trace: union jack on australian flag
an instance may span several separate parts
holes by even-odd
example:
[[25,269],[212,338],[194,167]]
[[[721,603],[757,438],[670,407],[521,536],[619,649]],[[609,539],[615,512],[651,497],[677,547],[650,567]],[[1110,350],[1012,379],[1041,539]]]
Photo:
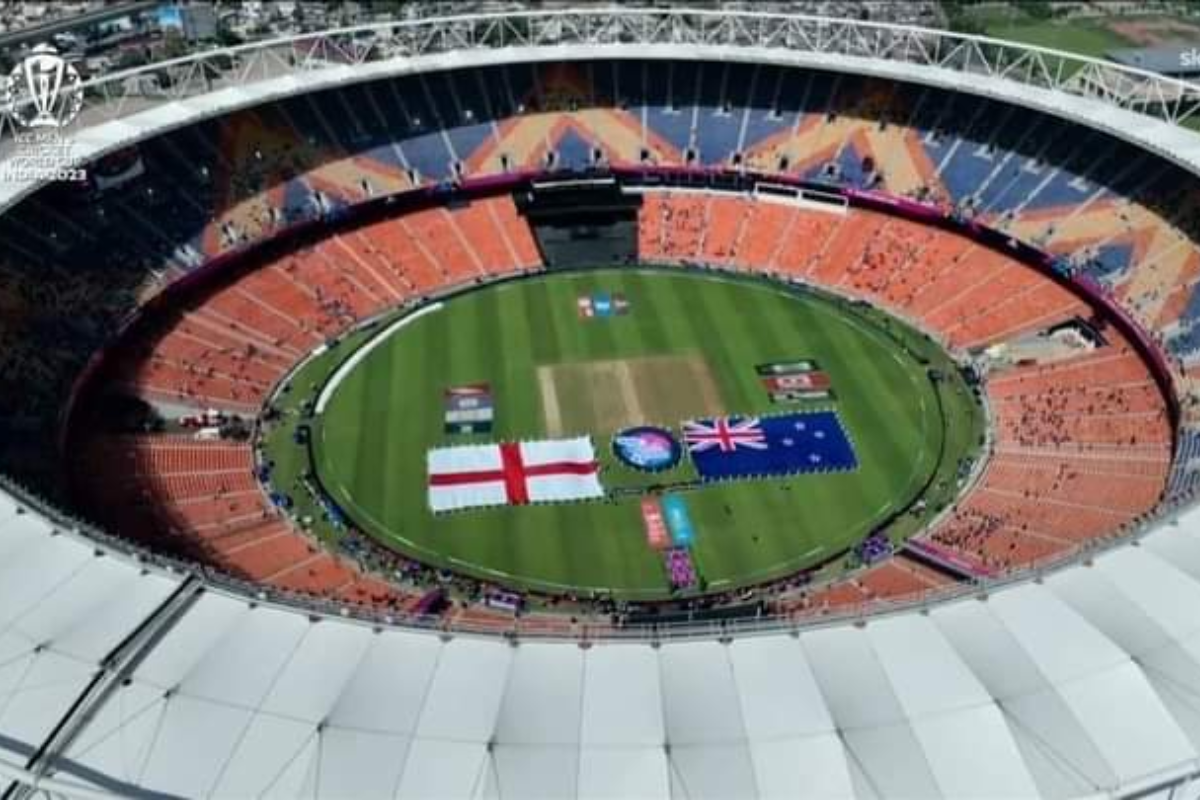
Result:
[[765,417],[733,416],[688,421],[683,424],[684,440],[697,471],[703,480],[777,476],[814,472],[843,471],[857,467],[856,456],[837,415],[830,411],[784,414]]

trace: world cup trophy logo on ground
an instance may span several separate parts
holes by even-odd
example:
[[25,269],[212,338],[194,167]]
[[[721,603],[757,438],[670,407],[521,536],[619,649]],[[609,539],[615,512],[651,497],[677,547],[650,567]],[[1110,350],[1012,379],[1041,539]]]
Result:
[[34,48],[31,53],[12,69],[7,77],[5,97],[7,111],[18,124],[26,128],[60,128],[70,123],[78,114],[82,105],[83,95],[80,76],[73,66],[60,56],[53,46],[42,44]]

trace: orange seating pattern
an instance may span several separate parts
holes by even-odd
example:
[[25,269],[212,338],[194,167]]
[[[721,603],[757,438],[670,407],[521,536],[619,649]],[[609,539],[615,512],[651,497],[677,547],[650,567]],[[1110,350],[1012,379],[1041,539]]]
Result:
[[[255,414],[277,382],[309,350],[363,318],[452,285],[541,267],[537,244],[509,197],[477,201],[455,210],[436,208],[373,224],[345,235],[337,235],[223,285],[165,322],[162,329],[126,354],[116,369],[116,381],[149,399]],[[197,441],[185,436],[96,434],[85,443],[81,471],[92,507],[109,516],[114,529],[162,541],[240,577],[280,588],[390,609],[402,609],[415,600],[388,583],[365,574],[302,536],[265,501],[254,476],[250,445]],[[105,469],[118,462],[120,470]]]
[[[455,209],[433,208],[331,237],[212,292],[121,365],[120,380],[151,398],[236,410],[256,410],[285,371],[316,344],[370,315],[450,286],[541,267],[536,243],[509,198],[496,198]],[[1086,540],[1109,534],[1153,506],[1162,492],[1169,466],[1171,433],[1162,400],[1144,364],[1121,338],[1109,330],[1107,346],[1054,364],[1013,368],[992,376],[987,390],[996,425],[993,458],[975,488],[927,536],[984,567],[1013,567],[1053,555]],[[1020,263],[944,231],[880,214],[855,210],[840,214],[741,196],[659,191],[646,193],[638,233],[641,259],[663,263],[707,263],[812,281],[884,305],[943,335],[955,348],[982,347],[1090,312],[1075,296]],[[109,504],[127,528],[162,531],[235,574],[279,587],[389,608],[405,608],[414,598],[353,568],[306,540],[265,504],[251,471],[249,447],[168,437],[95,437],[95,461],[115,455],[130,464],[118,479],[96,468],[98,490],[130,502]],[[901,554],[850,579],[812,593],[785,591],[778,606],[804,612],[852,606],[939,589],[952,580]],[[453,612],[467,622],[485,624],[493,613],[470,607]],[[553,615],[529,625],[562,626]]]
[[[1108,331],[1109,344],[1091,353],[1049,365],[1022,367],[993,376],[988,387],[996,434],[994,458],[973,492],[928,536],[983,567],[1009,569],[1060,553],[1082,541],[1109,535],[1154,506],[1163,492],[1170,465],[1171,431],[1163,399],[1145,364],[1115,332]],[[841,214],[735,195],[657,191],[646,194],[639,244],[643,257],[662,262],[718,264],[798,278],[871,300],[919,322],[957,348],[979,348],[1091,313],[1087,306],[1064,288],[1018,262],[951,233],[882,214],[856,210]],[[875,567],[849,585],[842,584],[807,599],[805,608],[849,606],[914,588],[894,568]]]
[[656,191],[646,193],[641,215],[639,250],[643,259],[661,262],[717,264],[799,278],[882,304],[919,320],[928,329],[941,333],[952,346],[966,348],[980,347],[1089,312],[1085,304],[1064,288],[1009,257],[977,246],[962,237],[925,225],[870,211],[850,210],[843,214],[731,194]]
[[995,423],[994,454],[977,486],[941,524],[928,534],[933,541],[988,569],[1013,569],[1068,550],[1081,542],[1112,534],[1156,506],[1165,488],[1171,460],[1171,428],[1162,399],[1146,367],[1125,342],[1109,330],[1109,346],[1053,364],[1016,367],[992,378],[987,389]]
[[183,435],[101,435],[92,438],[86,445],[82,461],[92,478],[86,485],[95,509],[126,534],[161,545],[176,545],[182,552],[224,569],[232,575],[287,590],[320,595],[349,602],[369,603],[380,608],[404,609],[414,602],[415,597],[361,573],[304,537],[266,501],[253,474],[250,444],[198,441]]
[[277,382],[295,362],[314,347],[366,317],[448,286],[540,267],[540,257],[532,236],[508,197],[477,201],[454,211],[438,208],[371,225],[350,234],[335,236],[245,276],[207,296],[142,349],[131,352],[119,369],[119,381],[147,398],[246,413],[256,412]]

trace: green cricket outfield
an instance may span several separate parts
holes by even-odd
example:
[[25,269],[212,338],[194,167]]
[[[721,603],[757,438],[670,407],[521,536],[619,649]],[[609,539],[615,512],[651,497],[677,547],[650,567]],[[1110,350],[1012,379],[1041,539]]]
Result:
[[[679,431],[681,420],[730,414],[762,415],[801,410],[835,410],[853,445],[858,464],[854,470],[704,484],[682,493],[696,534],[690,552],[705,591],[720,591],[778,578],[839,559],[869,532],[882,526],[895,541],[913,534],[956,497],[958,480],[982,441],[985,412],[947,354],[933,341],[883,312],[814,291],[705,271],[640,267],[553,273],[471,289],[393,330],[392,319],[352,335],[302,366],[276,401],[284,420],[268,427],[263,439],[274,485],[294,496],[297,516],[324,539],[344,535],[302,487],[306,470],[354,526],[392,549],[424,562],[522,589],[578,594],[602,592],[634,600],[672,597],[661,554],[647,543],[640,497],[665,484],[695,485],[697,472],[688,457],[665,473],[642,473],[615,459],[610,446],[614,431],[643,422]],[[590,434],[601,461],[606,500],[479,509],[436,515],[429,510],[426,453],[432,448],[458,444],[554,438]],[[803,359],[816,362],[831,381],[832,398],[773,403],[754,365]],[[487,434],[450,434],[445,432],[445,389],[487,383],[494,405],[494,428]],[[581,318],[579,299],[598,294],[624,296],[629,313],[607,318]],[[323,412],[307,418],[297,410],[328,386]],[[295,426],[308,425],[310,446],[296,444]]]

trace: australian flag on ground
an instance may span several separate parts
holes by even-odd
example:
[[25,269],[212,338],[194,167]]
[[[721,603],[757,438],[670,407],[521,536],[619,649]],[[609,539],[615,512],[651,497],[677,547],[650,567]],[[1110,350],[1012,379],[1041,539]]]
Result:
[[756,417],[732,416],[688,421],[683,424],[684,440],[697,471],[703,480],[777,476],[816,472],[845,471],[857,468],[856,455],[836,413],[828,411]]

